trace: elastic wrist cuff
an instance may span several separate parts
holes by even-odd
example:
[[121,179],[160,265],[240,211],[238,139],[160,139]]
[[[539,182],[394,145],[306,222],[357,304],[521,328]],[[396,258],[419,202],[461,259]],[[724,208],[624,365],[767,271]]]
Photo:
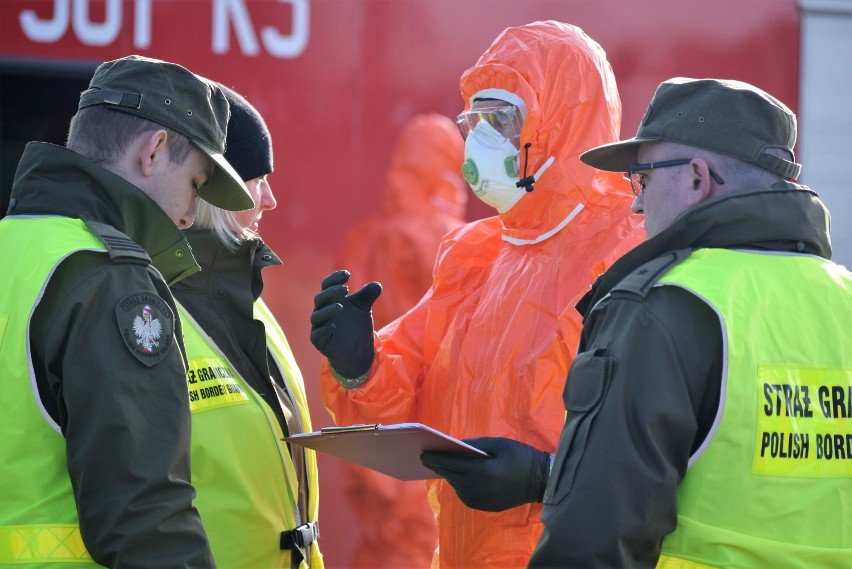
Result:
[[367,372],[356,378],[346,378],[341,375],[330,365],[329,366],[332,374],[340,386],[348,390],[357,389],[366,383],[369,373],[369,369]]
[[548,485],[555,458],[555,454],[551,453],[544,453],[547,455],[544,463],[543,474],[542,472],[543,483],[541,486],[540,491],[536,497],[536,502],[542,502]]

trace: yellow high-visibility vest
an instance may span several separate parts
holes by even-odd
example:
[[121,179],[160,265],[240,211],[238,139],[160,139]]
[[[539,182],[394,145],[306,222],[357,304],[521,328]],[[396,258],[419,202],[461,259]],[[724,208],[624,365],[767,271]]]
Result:
[[[26,569],[54,566],[61,563],[63,568],[101,567],[93,562],[81,538],[75,501],[66,463],[66,443],[58,426],[43,409],[34,378],[30,376],[31,358],[28,339],[30,319],[51,275],[60,262],[72,253],[83,250],[107,252],[104,244],[78,219],[50,216],[23,219],[11,216],[0,220],[0,272],[3,282],[0,288],[0,369],[3,374],[0,391],[0,430],[3,434],[0,446],[0,463],[3,469],[3,489],[0,493],[0,565]],[[39,243],[39,255],[27,254],[31,243]]]
[[[309,520],[301,520],[298,511],[298,477],[280,425],[274,412],[237,372],[214,342],[184,308],[178,305],[183,325],[188,363],[187,382],[192,413],[192,481],[197,493],[195,504],[201,516],[216,563],[219,567],[256,569],[291,568],[291,550],[280,548],[281,533],[317,520],[317,478],[315,457],[307,462],[313,509]],[[282,334],[277,339],[275,329],[265,321],[267,338],[276,360],[287,361],[281,372],[306,419],[308,415],[301,378],[291,355],[280,354],[278,345],[283,338],[286,354],[290,351]],[[315,540],[300,567],[323,568],[322,558]]]
[[816,256],[701,248],[663,275],[655,286],[679,286],[694,293],[716,311],[722,324],[724,358],[720,412],[704,444],[690,459],[690,468],[678,488],[678,527],[665,538],[658,567],[667,569],[726,568],[843,568],[852,565],[852,535],[850,517],[852,510],[852,275],[843,267]]

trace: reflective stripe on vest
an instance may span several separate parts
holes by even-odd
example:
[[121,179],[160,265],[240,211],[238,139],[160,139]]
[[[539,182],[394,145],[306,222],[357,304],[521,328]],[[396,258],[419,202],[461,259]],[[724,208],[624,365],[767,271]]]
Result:
[[281,440],[284,435],[273,411],[237,372],[214,342],[182,306],[177,305],[183,325],[188,366],[187,381],[192,411],[192,482],[197,492],[195,504],[201,516],[216,563],[220,567],[271,568],[290,568],[290,550],[280,550],[280,533],[301,525],[296,504],[298,495],[297,478],[286,443]]
[[[75,567],[95,567],[82,542],[75,502],[67,469],[65,440],[58,427],[42,408],[35,386],[35,378],[30,376],[31,362],[28,337],[31,317],[51,276],[60,262],[73,253],[82,250],[106,252],[103,243],[91,233],[81,220],[50,216],[36,217],[10,216],[0,220],[0,273],[4,278],[0,293],[0,366],[3,371],[3,388],[0,392],[0,430],[3,434],[3,442],[0,446],[0,462],[3,466],[3,490],[0,494],[0,564],[12,564],[18,567],[34,567],[57,563],[73,563]],[[25,259],[26,271],[11,269],[22,265]]]
[[92,561],[83,543],[78,524],[45,524],[43,525],[31,525],[9,526],[0,527],[0,563],[13,563],[17,565],[27,563],[59,563]]
[[724,567],[729,568],[771,567],[775,568],[848,567],[852,556],[852,534],[846,521],[852,509],[852,336],[852,276],[845,268],[814,256],[710,249],[700,249],[665,274],[655,286],[679,286],[697,295],[716,311],[723,326],[723,371],[721,412],[702,447],[690,458],[690,467],[678,490],[678,528],[664,539],[659,567],[674,568]]

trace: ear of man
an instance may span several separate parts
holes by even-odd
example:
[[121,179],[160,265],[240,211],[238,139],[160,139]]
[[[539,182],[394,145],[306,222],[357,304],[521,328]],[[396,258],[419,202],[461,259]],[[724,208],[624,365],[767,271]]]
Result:
[[154,131],[150,131],[140,136],[137,154],[142,176],[149,177],[154,173],[156,166],[164,166],[169,163],[168,148],[168,134],[164,129]]
[[710,174],[710,168],[707,162],[701,158],[694,158],[689,166],[693,191],[689,195],[689,205],[691,206],[706,200],[712,196],[712,178]]

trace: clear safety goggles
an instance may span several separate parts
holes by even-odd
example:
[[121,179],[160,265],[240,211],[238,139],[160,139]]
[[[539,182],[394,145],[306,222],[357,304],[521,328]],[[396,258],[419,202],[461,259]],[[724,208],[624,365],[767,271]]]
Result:
[[476,109],[467,110],[459,114],[456,120],[462,138],[466,140],[468,136],[483,119],[496,131],[514,144],[519,141],[523,122],[520,109],[513,105],[502,106],[484,107]]

